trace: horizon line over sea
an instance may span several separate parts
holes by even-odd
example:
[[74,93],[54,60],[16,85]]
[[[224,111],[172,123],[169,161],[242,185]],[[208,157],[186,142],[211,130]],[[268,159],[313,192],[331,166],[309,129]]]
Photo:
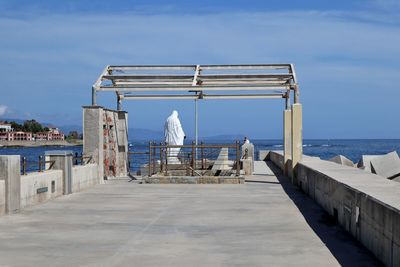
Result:
[[[306,155],[319,157],[322,159],[329,159],[338,155],[342,155],[348,158],[354,162],[358,162],[362,155],[380,155],[395,151],[400,154],[400,139],[303,139],[303,153]],[[0,147],[0,155],[20,155],[26,158],[28,162],[37,162],[39,156],[43,156],[46,151],[57,150],[68,150],[78,154],[82,153],[82,146],[40,146],[36,147]],[[256,158],[259,150],[283,150],[283,140],[275,139],[249,139],[255,146]],[[131,141],[129,143],[129,151],[143,152],[148,151],[148,141]],[[145,163],[148,158],[145,154],[141,156],[136,156],[133,160],[134,164],[131,165],[132,169],[137,169],[140,165]],[[237,140],[209,140],[209,143],[219,143],[224,144],[233,142]],[[32,165],[31,171],[35,170],[35,164]],[[186,138],[185,143],[192,141]]]

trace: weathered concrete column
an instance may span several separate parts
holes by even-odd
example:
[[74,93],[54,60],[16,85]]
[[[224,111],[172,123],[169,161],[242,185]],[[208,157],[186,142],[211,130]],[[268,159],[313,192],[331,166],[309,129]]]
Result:
[[0,156],[0,180],[5,180],[5,209],[6,213],[14,213],[20,211],[20,194],[21,188],[20,159],[20,155],[10,155],[6,156]]
[[103,117],[103,108],[99,106],[84,106],[83,109],[83,155],[86,157],[90,157],[92,158],[91,162],[98,164],[98,171],[99,183],[104,183],[104,151],[103,147],[104,143]]
[[128,174],[128,151],[129,147],[128,140],[128,113],[124,111],[118,111],[118,120],[115,122],[117,126],[117,143],[118,147],[117,160],[117,176],[127,176]]
[[292,153],[291,157],[292,161],[292,174],[293,172],[292,182],[294,182],[295,174],[295,169],[298,162],[301,161],[303,153],[302,134],[302,105],[297,103],[292,105],[292,129],[291,133],[292,145]]
[[292,120],[292,113],[290,109],[288,109],[283,111],[283,124],[284,128],[283,131],[284,135],[283,139],[284,145],[284,163],[283,161],[284,169],[284,175],[286,176],[290,176],[290,172],[289,159],[291,159],[291,152],[292,154],[291,148],[291,144],[292,140],[291,140]]
[[46,154],[46,158],[50,161],[54,161],[54,163],[52,169],[57,170],[62,170],[63,172],[63,194],[71,194],[72,192],[72,185],[73,181],[72,172],[72,164],[73,152],[71,151],[46,151],[45,156]]

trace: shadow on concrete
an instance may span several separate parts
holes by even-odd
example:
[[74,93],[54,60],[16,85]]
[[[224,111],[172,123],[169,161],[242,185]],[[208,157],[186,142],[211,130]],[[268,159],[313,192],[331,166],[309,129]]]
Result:
[[292,184],[288,178],[284,176],[279,168],[271,162],[267,162],[268,166],[276,176],[286,193],[294,203],[302,214],[308,224],[331,252],[341,266],[385,266],[377,260],[372,253],[371,253],[360,243],[336,223],[336,221],[317,204],[297,187]]

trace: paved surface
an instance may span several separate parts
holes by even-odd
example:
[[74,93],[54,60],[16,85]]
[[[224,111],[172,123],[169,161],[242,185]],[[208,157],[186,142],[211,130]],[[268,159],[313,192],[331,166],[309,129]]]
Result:
[[143,185],[121,180],[104,185],[99,185],[87,191],[63,197],[26,210],[19,214],[0,217],[0,265],[13,266],[276,266],[367,266],[377,264],[369,254],[338,227],[332,224],[323,211],[303,194],[289,184],[285,178],[275,175],[264,162],[256,162],[256,175],[247,177],[248,183],[243,185]]

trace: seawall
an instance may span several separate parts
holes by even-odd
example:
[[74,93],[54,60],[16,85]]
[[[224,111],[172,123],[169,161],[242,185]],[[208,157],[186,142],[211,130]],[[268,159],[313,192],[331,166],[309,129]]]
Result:
[[[295,171],[296,177],[292,181],[330,214],[341,226],[366,247],[387,266],[400,266],[400,183],[388,180],[384,178],[353,167],[344,166],[317,158],[309,157],[304,157],[302,161],[297,165]],[[279,168],[283,170],[283,155],[281,151],[270,151],[269,157]]]

